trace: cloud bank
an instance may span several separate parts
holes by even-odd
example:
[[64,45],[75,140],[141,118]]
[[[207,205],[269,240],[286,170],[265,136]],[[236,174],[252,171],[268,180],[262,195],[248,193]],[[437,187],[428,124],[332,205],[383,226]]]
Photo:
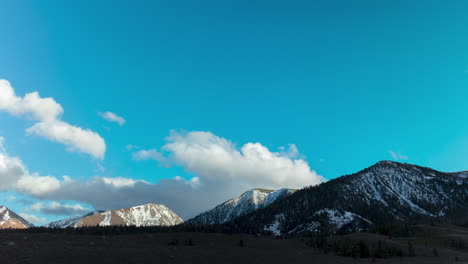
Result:
[[[0,166],[0,186],[7,187],[39,199],[48,200],[59,200],[74,201],[91,205],[96,209],[115,209],[153,202],[163,204],[169,207],[182,217],[186,219],[253,188],[266,188],[270,189],[287,188],[298,188],[323,182],[324,178],[311,169],[306,161],[296,157],[300,154],[295,146],[280,152],[273,152],[259,143],[247,143],[239,148],[229,140],[217,136],[209,132],[194,131],[186,133],[172,132],[170,136],[166,138],[166,143],[162,148],[164,153],[155,151],[135,152],[133,158],[161,160],[182,167],[189,172],[197,175],[187,180],[177,176],[154,183],[135,179],[119,177],[110,178],[96,176],[86,180],[76,180],[66,176],[60,178],[29,173],[19,158],[9,156],[6,151],[0,152],[0,161],[4,161]],[[1,172],[8,171],[9,178],[3,178],[7,174]],[[49,207],[43,206],[41,210]]]
[[99,159],[103,159],[106,151],[106,145],[104,139],[95,132],[88,129],[84,129],[80,127],[71,125],[59,119],[64,111],[61,105],[56,102],[53,98],[41,98],[38,92],[27,93],[23,98],[16,95],[14,89],[8,81],[0,79],[0,109],[16,116],[25,116],[30,119],[34,120],[38,122],[26,130],[27,134],[40,136],[49,140],[57,142],[67,146],[67,150],[85,153]]
[[79,204],[71,205],[67,204],[63,204],[54,201],[48,204],[42,203],[36,203],[30,206],[28,210],[28,211],[35,212],[39,212],[44,214],[53,215],[64,215],[68,216],[83,215],[91,211],[91,209],[83,207],[83,206]]
[[17,157],[13,157],[9,155],[3,145],[4,139],[0,137],[0,191],[14,190],[31,195],[40,195],[40,194],[56,190],[61,186],[59,180],[51,176],[42,176],[36,173],[30,173],[21,160]]

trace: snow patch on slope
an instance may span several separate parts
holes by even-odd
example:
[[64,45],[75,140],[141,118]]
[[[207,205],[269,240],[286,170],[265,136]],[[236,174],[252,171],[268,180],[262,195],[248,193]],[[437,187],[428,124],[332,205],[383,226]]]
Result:
[[268,231],[272,232],[275,236],[280,236],[282,233],[280,228],[281,226],[281,222],[284,221],[285,217],[283,213],[275,215],[275,219],[272,224],[268,225],[264,227],[264,231]]
[[103,215],[104,215],[104,219],[100,224],[99,222],[99,226],[110,226],[110,222],[112,213],[111,211],[107,211],[103,213],[100,214]]
[[329,209],[327,208],[318,211],[314,214],[319,215],[325,214],[328,216],[329,222],[337,230],[344,226],[344,225],[348,224],[354,220],[355,214],[351,213],[352,212],[345,211],[341,213],[337,210],[333,209]]

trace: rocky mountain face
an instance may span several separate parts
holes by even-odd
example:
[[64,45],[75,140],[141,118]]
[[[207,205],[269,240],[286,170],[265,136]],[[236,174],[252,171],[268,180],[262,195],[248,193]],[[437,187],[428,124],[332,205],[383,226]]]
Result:
[[81,220],[89,216],[104,212],[105,211],[93,211],[81,216],[75,216],[60,220],[52,222],[46,225],[44,225],[44,227],[53,228],[61,228],[76,227],[76,224]]
[[31,227],[35,226],[26,220],[4,206],[0,206],[0,229],[23,229]]
[[371,226],[401,221],[410,221],[414,222],[423,219],[466,219],[468,215],[468,179],[466,172],[454,173],[446,173],[419,166],[389,161],[382,161],[366,169],[354,174],[341,177],[319,185],[303,189],[269,206],[237,218],[225,224],[225,228],[236,231],[249,232],[270,232],[277,235],[307,231],[336,233],[342,231],[352,231],[361,230]]
[[253,189],[244,193],[240,196],[229,200],[208,211],[201,214],[187,221],[188,224],[195,225],[200,225],[221,224],[232,220],[242,215],[267,206],[271,204],[275,201],[286,197],[292,194],[296,190],[286,189],[280,189],[275,191],[263,189]]
[[183,220],[176,214],[164,205],[150,203],[145,205],[137,206],[129,208],[115,210],[111,210],[88,216],[78,221],[75,225],[75,227],[93,226],[93,227],[98,226],[171,226],[183,223]]

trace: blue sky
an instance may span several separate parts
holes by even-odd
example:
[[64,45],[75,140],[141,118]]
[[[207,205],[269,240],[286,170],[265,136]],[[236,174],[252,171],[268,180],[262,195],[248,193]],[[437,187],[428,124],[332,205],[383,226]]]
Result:
[[[52,97],[65,110],[59,119],[72,125],[95,132],[105,141],[105,153],[102,159],[77,150],[71,151],[65,145],[25,131],[39,121],[0,110],[0,133],[9,156],[19,158],[30,173],[61,178],[64,174],[75,180],[85,182],[96,177],[135,179],[153,184],[179,176],[183,179],[213,180],[211,173],[233,173],[214,170],[214,164],[177,156],[183,150],[166,147],[170,143],[187,143],[191,132],[202,131],[210,132],[203,142],[220,142],[224,139],[236,145],[229,150],[238,150],[249,143],[259,143],[277,156],[308,162],[310,171],[329,179],[357,171],[385,159],[396,159],[445,171],[467,170],[468,144],[467,105],[468,88],[468,35],[466,12],[468,4],[462,1],[443,2],[438,1],[303,1],[175,1],[84,1],[11,1],[3,3],[0,19],[0,79],[8,80],[18,97],[37,91],[41,97]],[[51,220],[65,216],[48,214],[45,210],[32,210],[30,205],[40,203],[50,205],[52,201],[91,208],[101,203],[62,195],[42,196],[5,187],[0,196],[11,209]],[[241,176],[239,186],[268,185],[273,182],[264,178],[254,179]],[[159,161],[135,159],[134,154],[142,150],[155,150]],[[124,125],[105,121],[99,114],[108,111],[125,118]],[[220,202],[241,191],[240,187],[214,196]],[[292,157],[285,153],[290,143],[296,146],[300,154]],[[178,213],[183,215],[184,206],[177,204]],[[119,207],[119,202],[112,202],[109,207]],[[190,141],[190,148],[202,143]],[[255,176],[265,172],[248,172]],[[138,147],[129,150],[128,144]],[[214,188],[224,185],[208,185]]]

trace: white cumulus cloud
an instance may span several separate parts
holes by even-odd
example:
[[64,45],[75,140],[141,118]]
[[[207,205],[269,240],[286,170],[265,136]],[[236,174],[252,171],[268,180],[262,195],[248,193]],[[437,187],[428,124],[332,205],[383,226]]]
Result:
[[73,126],[67,123],[60,121],[53,121],[51,122],[40,122],[25,130],[29,134],[33,134],[41,136],[50,140],[64,144],[69,151],[74,151],[86,153],[100,159],[104,158],[106,146],[104,139],[100,137],[97,133],[90,130],[85,130],[79,127]]
[[63,112],[63,108],[52,98],[41,98],[38,92],[28,93],[23,98],[16,96],[15,92],[13,88],[7,80],[0,79],[0,109],[5,110],[11,114],[16,115],[27,115],[31,118],[35,120],[46,121],[51,121],[57,119]]
[[105,154],[106,146],[104,139],[95,132],[88,129],[84,129],[80,127],[71,125],[65,122],[60,120],[60,116],[64,113],[62,106],[56,102],[53,98],[41,98],[38,92],[29,93],[22,97],[17,96],[11,84],[6,80],[0,79],[0,109],[16,116],[26,116],[38,122],[26,130],[28,134],[34,134],[59,143],[66,145],[68,150],[77,151],[91,155],[96,158],[103,159]]
[[311,169],[306,161],[302,159],[295,159],[299,154],[296,146],[292,144],[287,152],[272,152],[266,147],[259,143],[247,143],[238,148],[229,140],[219,137],[209,132],[194,131],[194,132],[183,133],[173,132],[167,139],[168,143],[162,148],[170,153],[169,155],[173,162],[182,166],[187,170],[199,176],[202,181],[206,180],[215,181],[237,181],[249,184],[256,187],[271,188],[300,188],[309,185],[314,185],[324,181],[324,179]]
[[112,112],[106,111],[108,112],[99,113],[100,116],[104,119],[110,122],[114,122],[122,126],[124,125],[126,121],[123,117],[119,116],[116,114]]

